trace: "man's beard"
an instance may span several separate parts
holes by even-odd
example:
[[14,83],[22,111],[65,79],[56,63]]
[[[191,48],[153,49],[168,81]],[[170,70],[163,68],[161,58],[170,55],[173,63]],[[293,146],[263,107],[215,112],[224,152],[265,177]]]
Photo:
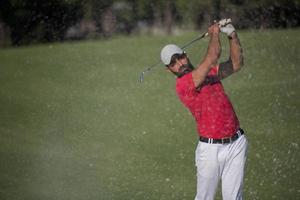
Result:
[[191,72],[192,70],[193,72],[194,66],[190,63],[186,64],[185,64],[179,67],[179,72],[172,72],[179,78]]

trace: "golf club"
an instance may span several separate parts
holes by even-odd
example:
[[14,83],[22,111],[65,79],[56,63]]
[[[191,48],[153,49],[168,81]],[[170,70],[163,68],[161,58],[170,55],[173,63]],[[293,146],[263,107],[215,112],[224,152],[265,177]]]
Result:
[[[191,45],[195,42],[207,36],[208,34],[208,32],[207,32],[205,33],[204,33],[198,36],[192,40],[188,42],[181,46],[181,49],[185,49]],[[140,75],[139,80],[140,83],[143,82],[145,73],[149,72],[152,69],[157,66],[161,64],[161,61],[158,61],[158,62],[148,67],[143,71],[142,71]],[[219,26],[221,27],[225,26],[230,23],[231,23],[231,19],[230,18],[228,19],[224,19],[219,21]]]

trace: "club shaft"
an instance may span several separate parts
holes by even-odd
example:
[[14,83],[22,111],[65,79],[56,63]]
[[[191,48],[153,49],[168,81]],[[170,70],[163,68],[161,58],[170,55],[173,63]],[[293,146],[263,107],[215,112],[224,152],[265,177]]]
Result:
[[203,38],[209,34],[207,32],[195,38],[191,41],[187,43],[182,46],[181,45],[181,49],[185,49],[195,42]]
[[[203,38],[204,36],[205,38],[208,34],[207,32],[203,34],[199,36],[198,36],[189,42],[181,46],[181,49],[185,49],[191,45],[195,42]],[[159,65],[160,63],[161,65],[161,61],[158,61],[158,62],[152,65],[145,69],[142,73],[144,73],[151,70],[153,68]]]
[[[182,48],[180,49],[185,49],[191,45],[195,42],[207,36],[208,35],[207,31],[206,33],[201,34],[203,35],[198,36],[189,42],[188,42],[180,47]],[[153,68],[161,64],[161,61],[158,62],[146,68],[140,75],[139,82],[142,82],[144,79],[144,75]]]

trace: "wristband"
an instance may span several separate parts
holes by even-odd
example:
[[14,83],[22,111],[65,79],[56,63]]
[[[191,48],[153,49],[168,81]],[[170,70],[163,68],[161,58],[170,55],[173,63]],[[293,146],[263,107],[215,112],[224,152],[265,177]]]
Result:
[[[228,39],[231,40],[238,37],[237,36],[237,35],[235,31],[233,31],[229,36],[228,34]],[[233,32],[235,35],[233,38],[231,35]]]

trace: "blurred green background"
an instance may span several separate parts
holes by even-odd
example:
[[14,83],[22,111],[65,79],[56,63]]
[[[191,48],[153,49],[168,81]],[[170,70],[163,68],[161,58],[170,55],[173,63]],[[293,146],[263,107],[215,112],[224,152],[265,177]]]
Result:
[[[143,83],[138,83],[139,74],[149,65],[158,61],[160,48],[169,43],[183,44],[196,36],[198,32],[187,32],[179,36],[152,36],[116,37],[111,40],[44,44],[27,47],[0,49],[0,175],[0,198],[13,200],[90,199],[116,200],[165,199],[194,199],[196,185],[194,159],[194,152],[197,142],[196,125],[191,115],[178,100],[175,91],[175,78],[161,67],[157,67],[147,74]],[[245,199],[300,199],[299,180],[300,171],[299,162],[300,99],[299,36],[299,29],[261,31],[251,30],[239,32],[245,55],[245,65],[240,72],[223,81],[226,90],[239,117],[241,125],[245,130],[250,143],[244,190]],[[187,50],[191,60],[195,64],[201,60],[207,48],[208,40],[206,37]],[[228,57],[228,42],[226,37],[222,36],[223,52],[221,61]],[[219,191],[216,199],[222,199]]]

